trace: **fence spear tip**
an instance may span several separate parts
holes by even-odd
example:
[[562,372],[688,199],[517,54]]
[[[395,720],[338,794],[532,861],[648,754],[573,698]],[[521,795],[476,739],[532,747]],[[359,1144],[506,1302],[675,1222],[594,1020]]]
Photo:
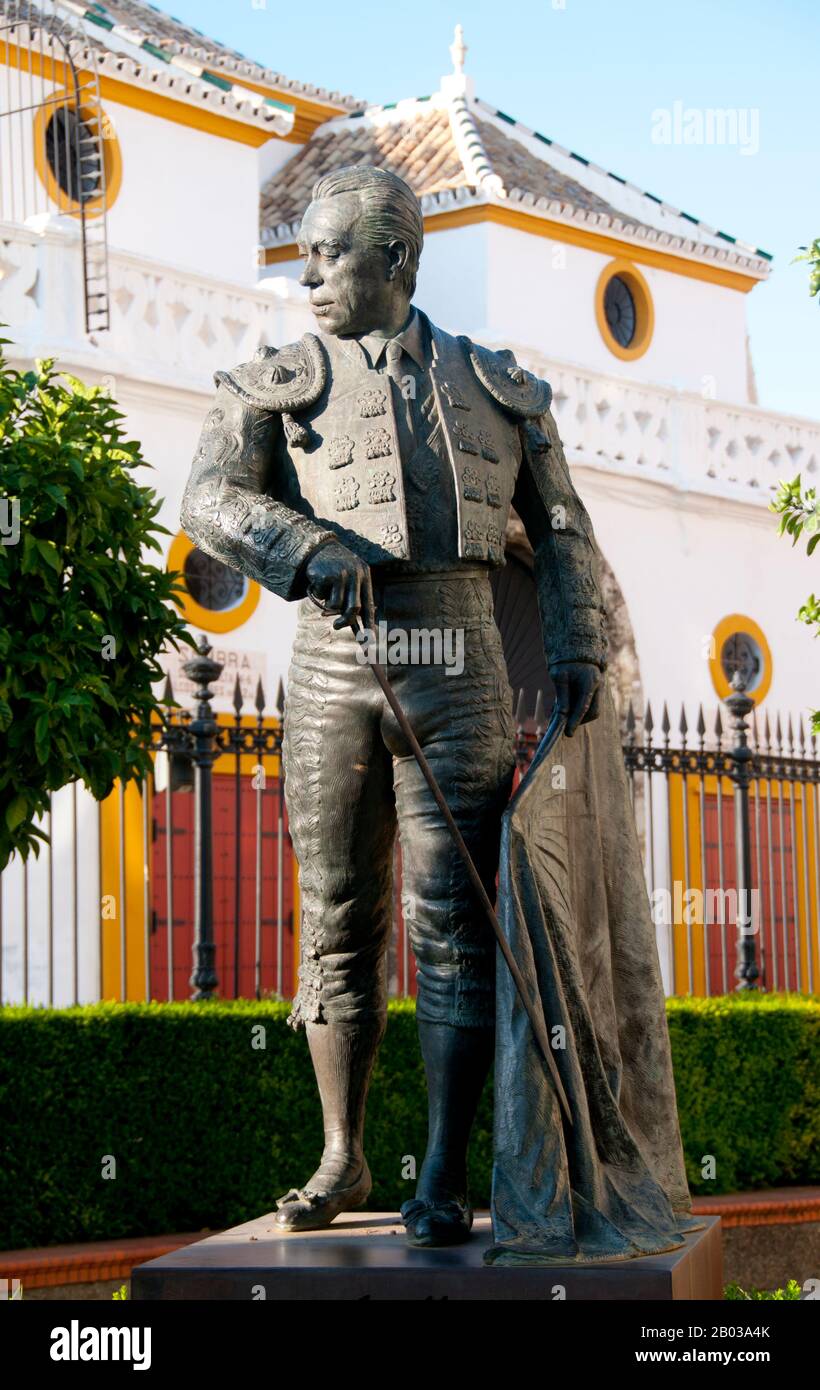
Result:
[[233,697],[233,706],[237,717],[240,713],[243,705],[243,697],[238,673],[236,676]]
[[257,683],[255,698],[255,707],[259,716],[263,713],[265,706],[265,696],[261,678],[259,676]]
[[539,735],[542,732],[546,722],[543,694],[542,690],[539,688],[536,699],[534,714],[534,719],[536,727],[536,731]]
[[522,728],[526,720],[526,716],[525,693],[523,688],[520,688],[515,715],[515,720],[518,727]]

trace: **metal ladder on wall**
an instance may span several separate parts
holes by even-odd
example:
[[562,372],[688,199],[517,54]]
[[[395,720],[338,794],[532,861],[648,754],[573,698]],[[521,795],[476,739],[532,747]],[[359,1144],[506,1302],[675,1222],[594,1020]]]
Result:
[[78,21],[63,11],[58,0],[0,0],[0,221],[26,224],[49,212],[74,217],[80,226],[85,332],[91,336],[110,327],[107,228],[108,191],[106,181],[105,141],[110,136],[101,104],[95,50]]

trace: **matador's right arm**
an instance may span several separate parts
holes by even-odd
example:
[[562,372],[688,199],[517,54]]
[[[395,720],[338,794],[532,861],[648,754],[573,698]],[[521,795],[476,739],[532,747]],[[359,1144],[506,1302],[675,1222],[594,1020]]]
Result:
[[277,354],[264,348],[255,361],[227,373],[217,373],[218,387],[214,403],[204,425],[181,507],[181,528],[200,549],[287,600],[303,598],[307,592],[303,569],[312,554],[327,541],[336,541],[335,534],[276,498],[275,462],[283,412],[289,404],[303,405],[318,397],[324,381],[316,381],[323,368],[308,360],[303,343]]

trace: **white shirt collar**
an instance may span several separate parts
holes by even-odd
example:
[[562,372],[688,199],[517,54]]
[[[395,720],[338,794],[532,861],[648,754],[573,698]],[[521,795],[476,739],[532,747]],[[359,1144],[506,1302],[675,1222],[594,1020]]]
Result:
[[373,366],[378,366],[390,340],[399,344],[422,370],[426,369],[428,362],[420,316],[414,306],[407,324],[392,340],[372,335],[362,335],[357,340],[366,350]]

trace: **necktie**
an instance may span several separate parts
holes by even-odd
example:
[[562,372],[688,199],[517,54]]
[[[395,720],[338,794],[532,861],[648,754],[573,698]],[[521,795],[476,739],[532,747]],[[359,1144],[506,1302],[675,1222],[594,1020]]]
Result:
[[411,373],[405,369],[408,363],[402,364],[403,352],[402,345],[394,339],[388,341],[385,351],[386,375],[395,383],[397,394],[393,396],[396,403],[396,412],[401,432],[406,434],[406,438],[414,447],[415,433],[413,411],[413,397],[416,393],[411,389],[416,383]]
[[385,351],[387,374],[401,390],[403,376],[401,368],[402,346],[394,339],[388,341]]

